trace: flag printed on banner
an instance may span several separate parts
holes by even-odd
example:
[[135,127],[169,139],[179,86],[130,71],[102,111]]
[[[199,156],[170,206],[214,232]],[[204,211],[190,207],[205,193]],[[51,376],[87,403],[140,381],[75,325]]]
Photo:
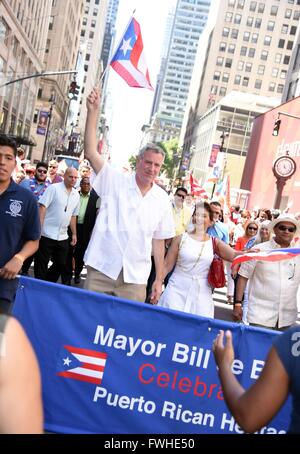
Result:
[[64,353],[61,358],[62,366],[66,369],[56,374],[59,376],[100,385],[102,381],[107,358],[107,354],[102,352],[68,346],[64,346]]
[[115,71],[124,79],[130,87],[145,88],[152,90],[148,69],[146,63],[143,43],[140,26],[136,19],[132,18],[125,32],[120,44],[111,60],[110,64]]
[[204,198],[208,198],[208,195],[205,189],[199,185],[198,181],[190,174],[190,180],[191,194],[194,196],[198,196]]
[[237,264],[252,260],[267,261],[272,262],[284,260],[296,257],[296,256],[300,255],[300,248],[281,248],[277,249],[268,251],[263,251],[255,253],[250,252],[246,254],[236,257],[233,261],[231,267],[233,267]]

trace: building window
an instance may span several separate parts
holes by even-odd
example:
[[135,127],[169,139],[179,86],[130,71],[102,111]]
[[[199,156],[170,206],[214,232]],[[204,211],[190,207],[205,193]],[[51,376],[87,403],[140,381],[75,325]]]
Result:
[[269,85],[268,89],[270,92],[274,92],[275,90],[275,83],[274,82],[270,82]]
[[229,28],[225,27],[223,29],[222,36],[227,37],[229,36]]
[[255,28],[260,28],[261,27],[262,19],[260,18],[256,18],[255,23]]
[[300,14],[300,10],[295,10],[297,11],[294,11],[293,19],[295,20],[299,20]]
[[229,73],[223,73],[222,80],[222,81],[227,83],[229,80]]
[[258,13],[263,13],[265,8],[265,4],[263,3],[259,3],[258,9]]
[[287,24],[283,24],[281,29],[281,33],[283,34],[287,34],[288,32],[288,26]]
[[237,0],[228,0],[228,6],[234,7],[235,5],[235,1]]
[[270,46],[271,40],[271,36],[266,35],[264,39],[264,45],[269,46]]
[[227,12],[225,16],[225,22],[232,22],[233,13],[231,12]]
[[246,56],[247,52],[247,47],[246,46],[242,46],[240,51],[240,55],[242,56]]
[[290,35],[296,35],[297,29],[297,27],[295,26],[291,26]]
[[237,7],[237,8],[241,9],[245,8],[244,7],[245,0],[238,0]]
[[275,26],[275,22],[273,21],[268,21],[267,26],[267,30],[269,31],[273,31]]
[[93,39],[94,37],[94,31],[90,31],[89,34],[89,39]]
[[241,71],[244,69],[244,61],[238,61],[237,69]]
[[277,93],[283,93],[284,85],[282,84],[278,84],[277,89]]
[[243,36],[243,40],[248,42],[250,38],[250,33],[251,32],[245,31]]
[[282,58],[282,54],[276,53],[275,56],[275,60],[274,58],[275,63],[281,63]]
[[246,87],[248,86],[249,82],[249,77],[243,77],[242,85]]
[[286,79],[287,71],[285,70],[281,70],[280,77],[282,79]]
[[239,14],[236,14],[234,18],[234,23],[236,24],[240,24],[241,22],[241,18],[243,17]]
[[261,58],[260,56],[261,60],[262,60],[266,61],[268,57],[268,51],[264,50],[262,50],[261,54]]
[[286,18],[290,19],[292,15],[292,9],[286,9],[285,14],[285,18]]
[[288,55],[284,56],[283,63],[284,64],[288,65],[290,61],[290,56],[286,56]]
[[235,46],[236,48],[235,44],[229,44],[228,47],[228,53],[230,53],[234,54],[235,50]]
[[216,64],[218,66],[222,66],[223,64],[224,58],[222,57],[217,57]]
[[215,71],[213,76],[213,80],[220,80],[220,75],[221,75],[220,71]]
[[271,6],[271,10],[270,13],[272,16],[276,16],[278,11],[278,6],[273,6],[275,5]]
[[262,84],[262,80],[260,79],[256,79],[254,87],[257,89],[261,89]]
[[253,19],[255,18],[248,16],[246,23],[247,26],[252,27],[253,23]]
[[224,52],[226,51],[226,43],[224,42],[220,42],[219,49],[219,51]]
[[265,70],[265,66],[264,65],[260,65],[258,66],[258,70],[257,72],[259,75],[263,75]]
[[278,75],[279,69],[277,68],[272,68],[272,74],[271,72],[272,77],[277,77]]
[[91,23],[91,27],[94,28],[96,27],[96,20],[92,20]]
[[240,85],[241,81],[241,76],[240,75],[236,75],[234,80],[234,84],[236,85]]
[[224,87],[220,87],[219,94],[221,96],[225,96],[226,94],[226,88]]
[[225,67],[230,68],[231,68],[232,64],[232,59],[228,58],[225,60]]
[[255,12],[256,10],[257,2],[255,1],[251,1],[250,5],[250,9],[249,7],[250,11],[251,11]]
[[54,17],[55,16],[50,16],[49,25],[49,30],[52,30],[53,29]]
[[293,46],[293,41],[288,41],[287,43],[287,47],[285,47],[289,50],[292,50]]
[[210,94],[214,94],[213,95],[217,94],[217,92],[218,86],[214,85],[212,85],[211,88]]
[[283,39],[279,39],[278,46],[278,48],[284,48],[285,42],[285,40]]
[[252,35],[251,42],[253,43],[257,43],[258,39],[258,34],[257,33],[253,33]]
[[238,29],[232,29],[231,34],[231,38],[236,39],[238,38]]
[[247,63],[246,61],[245,68],[246,73],[247,72],[251,72],[252,68],[252,63]]

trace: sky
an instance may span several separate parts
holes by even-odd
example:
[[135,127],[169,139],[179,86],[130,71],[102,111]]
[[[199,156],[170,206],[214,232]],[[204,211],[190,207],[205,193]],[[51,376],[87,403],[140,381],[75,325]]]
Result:
[[[107,106],[108,125],[111,131],[110,136],[110,151],[112,164],[121,167],[127,164],[129,157],[138,153],[140,147],[142,136],[141,128],[145,124],[149,124],[154,92],[147,89],[129,87],[123,79],[111,68],[109,72],[108,86],[111,96]],[[120,0],[119,9],[116,26],[117,30],[115,42],[118,44],[132,15],[134,9],[136,9],[134,16],[136,20],[140,23],[146,57],[151,83],[154,89],[156,84],[156,77],[159,71],[161,59],[161,55],[166,22],[168,12],[171,6],[175,4],[175,0]]]

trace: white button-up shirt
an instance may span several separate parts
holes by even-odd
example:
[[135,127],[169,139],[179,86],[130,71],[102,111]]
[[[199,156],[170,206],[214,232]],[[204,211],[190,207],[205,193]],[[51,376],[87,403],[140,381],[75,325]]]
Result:
[[42,196],[39,200],[39,203],[47,208],[44,222],[42,228],[42,236],[55,240],[61,241],[68,239],[68,228],[72,216],[78,216],[79,211],[80,199],[78,191],[73,188],[69,193],[63,181],[60,183],[54,184],[48,187]]
[[[240,268],[239,274],[249,279],[249,301],[247,318],[248,322],[263,325],[272,328],[276,326],[278,321],[278,328],[291,325],[295,323],[297,319],[297,292],[300,281],[300,256],[276,262],[258,261],[255,260],[243,263]],[[273,239],[256,246],[262,251],[281,248]]]
[[101,207],[84,259],[85,263],[101,272],[115,281],[123,268],[124,281],[128,283],[145,284],[150,273],[151,265],[151,255],[152,239],[163,239],[172,238],[175,234],[174,221],[168,196],[163,189],[154,184],[144,197],[136,183],[135,175],[127,175],[118,172],[106,163],[96,177],[93,184],[95,190],[101,199]]

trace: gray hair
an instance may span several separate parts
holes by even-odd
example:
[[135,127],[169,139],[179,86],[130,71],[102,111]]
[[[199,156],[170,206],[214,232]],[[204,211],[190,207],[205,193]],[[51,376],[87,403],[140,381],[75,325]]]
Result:
[[141,148],[138,154],[137,158],[143,158],[145,152],[150,151],[157,154],[161,154],[165,159],[165,153],[163,149],[157,145],[153,143],[148,143],[142,148]]

